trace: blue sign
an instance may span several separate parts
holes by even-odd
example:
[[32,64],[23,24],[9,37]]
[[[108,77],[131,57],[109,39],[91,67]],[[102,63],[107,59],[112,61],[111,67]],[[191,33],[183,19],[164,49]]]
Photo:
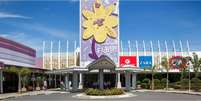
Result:
[[152,68],[152,56],[139,56],[139,67],[142,69],[148,68]]

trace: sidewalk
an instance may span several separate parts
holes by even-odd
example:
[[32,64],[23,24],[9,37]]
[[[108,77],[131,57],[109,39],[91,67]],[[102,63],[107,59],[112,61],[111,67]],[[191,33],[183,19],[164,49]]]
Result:
[[140,90],[134,90],[130,92],[154,92],[167,93],[171,93],[184,94],[198,95],[201,95],[201,92],[196,92],[192,91],[188,92],[190,91],[186,91],[172,90],[167,90],[169,91],[165,90],[151,90],[144,89]]
[[68,92],[63,91],[59,91],[56,89],[49,89],[51,90],[43,91],[45,90],[37,91],[33,91],[22,93],[17,93],[19,92],[15,93],[10,93],[0,94],[0,100],[3,100],[4,99],[16,97],[25,96],[40,95],[46,95],[60,93],[70,93]]

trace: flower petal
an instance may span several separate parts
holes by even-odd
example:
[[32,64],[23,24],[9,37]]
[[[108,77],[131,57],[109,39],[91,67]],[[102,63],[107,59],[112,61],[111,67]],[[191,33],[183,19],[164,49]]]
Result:
[[84,9],[82,11],[83,16],[87,19],[92,19],[94,17],[94,13],[88,10]]
[[85,29],[82,35],[82,38],[85,40],[87,40],[91,38],[93,34],[93,32],[94,32],[92,28],[88,28],[86,29]]
[[118,24],[118,18],[115,16],[109,16],[106,18],[105,25],[106,26],[112,28],[112,27],[116,27]]
[[100,26],[98,30],[97,28],[95,34],[94,32],[94,37],[97,43],[102,43],[106,40],[107,36],[107,29],[106,31],[103,25],[101,28]]
[[107,16],[111,15],[111,14],[115,9],[115,5],[109,5],[111,6],[107,7],[105,12]]
[[92,29],[93,25],[93,20],[87,20],[83,21],[82,27],[83,26],[84,28],[88,28],[91,27]]
[[111,28],[105,27],[105,28],[107,31],[108,36],[112,38],[116,38],[117,36],[117,34],[115,30]]
[[100,0],[96,0],[94,4],[93,5],[94,15],[95,13],[96,18],[104,18],[105,14],[105,9],[103,5],[101,4]]

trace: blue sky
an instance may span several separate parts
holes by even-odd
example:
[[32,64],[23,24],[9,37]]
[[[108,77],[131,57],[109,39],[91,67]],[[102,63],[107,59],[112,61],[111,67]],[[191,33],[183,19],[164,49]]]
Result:
[[[130,1],[120,0],[120,37],[126,49],[127,40],[131,40],[132,43],[136,40],[139,40],[140,49],[142,49],[142,40],[146,40],[145,41],[149,49],[149,41],[153,40],[155,49],[157,49],[156,44],[157,40],[160,40],[163,48],[163,44],[164,40],[168,41],[169,48],[172,49],[171,41],[175,40],[177,48],[179,45],[179,40],[185,41],[189,39],[191,46],[191,50],[201,50],[201,39],[201,2],[195,1],[194,2],[186,1]],[[79,1],[75,0],[68,0],[64,1],[4,1],[0,1],[0,36],[6,37],[30,46],[38,51],[38,56],[41,56],[42,46],[42,41],[44,40],[48,42],[53,39],[55,46],[57,45],[58,40],[61,40],[62,46],[62,50],[65,51],[65,43],[67,39],[71,42],[70,46],[72,51],[74,39],[75,40],[79,41]],[[183,43],[184,50],[186,48],[185,43]],[[53,47],[55,51],[56,51],[57,47]],[[48,44],[47,49],[51,46]]]

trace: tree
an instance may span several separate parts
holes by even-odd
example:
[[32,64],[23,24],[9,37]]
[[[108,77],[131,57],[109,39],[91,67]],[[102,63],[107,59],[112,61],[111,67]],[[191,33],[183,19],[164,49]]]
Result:
[[31,70],[27,68],[20,68],[13,66],[12,67],[8,67],[4,70],[7,72],[9,72],[14,73],[18,75],[18,92],[21,92],[21,81],[24,88],[25,87],[28,81],[28,79],[27,75],[31,73]]
[[199,59],[197,54],[195,53],[193,53],[193,57],[192,61],[193,67],[195,74],[196,79],[197,78],[199,74],[199,70],[201,67],[201,59]]
[[169,62],[167,58],[165,57],[163,57],[161,63],[161,64],[166,70],[166,79],[167,77],[166,82],[166,90],[168,90],[169,80]]
[[151,83],[152,87],[151,85],[152,90],[154,90],[154,78],[156,66],[155,64],[152,68],[152,85]]

